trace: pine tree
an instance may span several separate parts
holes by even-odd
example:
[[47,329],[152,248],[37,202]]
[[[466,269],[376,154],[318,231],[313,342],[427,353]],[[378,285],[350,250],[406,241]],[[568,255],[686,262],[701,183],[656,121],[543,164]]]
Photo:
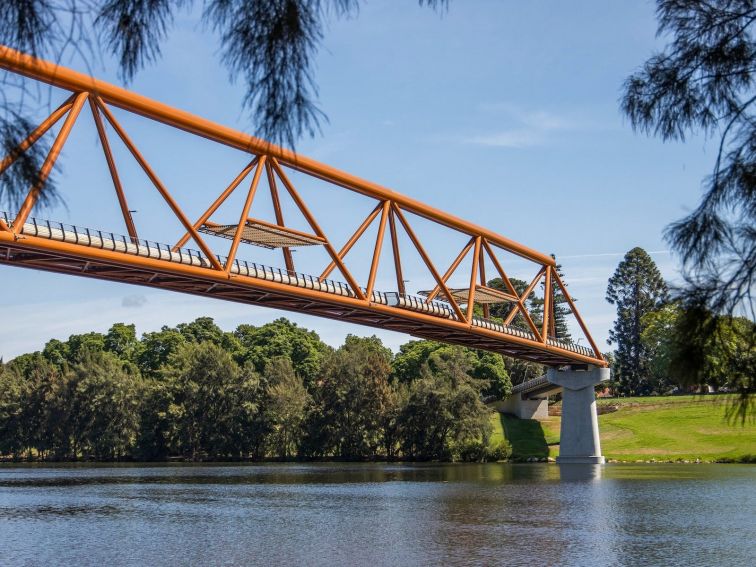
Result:
[[628,252],[609,281],[606,298],[609,303],[617,306],[617,318],[610,334],[609,344],[617,344],[615,371],[615,377],[618,382],[620,393],[627,395],[648,395],[652,390],[649,349],[642,343],[641,336],[644,329],[643,316],[657,309],[668,300],[668,288],[652,258],[642,248],[636,247]]

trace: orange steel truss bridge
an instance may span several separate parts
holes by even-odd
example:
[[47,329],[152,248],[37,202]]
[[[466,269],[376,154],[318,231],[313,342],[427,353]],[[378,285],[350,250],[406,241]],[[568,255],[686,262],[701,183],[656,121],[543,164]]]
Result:
[[[71,93],[69,97],[0,163],[0,175],[55,125],[61,122],[38,176],[17,213],[0,213],[0,263],[22,267],[152,287],[326,317],[495,352],[552,366],[588,365],[607,366],[556,270],[555,259],[497,234],[385,188],[248,135],[49,62],[0,46],[0,68]],[[190,219],[112,113],[113,106],[249,155],[249,163],[198,219]],[[37,219],[30,215],[71,131],[85,106],[91,111],[126,229],[126,236]],[[114,130],[186,232],[173,246],[140,239],[129,206],[107,132]],[[330,239],[289,178],[292,170],[373,200],[376,206],[342,246]],[[444,273],[432,261],[410,221],[417,215],[468,241]],[[406,292],[399,238],[408,238],[436,285],[432,289],[413,296]],[[560,291],[590,344],[589,348],[556,337],[553,312],[555,295]],[[345,263],[349,252],[375,222],[378,226],[367,280],[359,283]],[[308,246],[323,247],[331,261],[318,276],[296,272],[292,250]],[[502,252],[516,255],[535,265],[535,273],[523,294],[516,291],[500,258]],[[241,244],[281,250],[283,268],[274,268],[236,258]],[[231,222],[218,223],[210,219],[227,198],[249,177],[243,208]],[[396,290],[386,291],[374,289],[385,239],[390,240]],[[275,223],[249,217],[262,178],[266,178],[275,212]],[[311,230],[296,230],[286,225],[281,204],[282,191],[289,195]],[[539,285],[544,290],[542,322],[535,323],[525,303]],[[470,253],[472,268],[465,276],[466,288],[451,288],[449,281]],[[228,241],[225,257],[217,254],[208,246],[208,235],[216,242]],[[485,269],[501,278],[506,290],[489,288]],[[490,318],[491,304],[509,304],[504,318]],[[474,315],[474,305],[481,306],[482,316]],[[340,274],[340,281],[329,278],[334,271]],[[184,248],[191,241],[199,250]]]

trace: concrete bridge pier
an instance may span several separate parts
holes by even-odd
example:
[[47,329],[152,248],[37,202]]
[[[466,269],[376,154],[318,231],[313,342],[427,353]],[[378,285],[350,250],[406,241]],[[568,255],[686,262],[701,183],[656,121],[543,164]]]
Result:
[[588,365],[580,367],[567,367],[563,369],[549,368],[546,375],[549,382],[562,387],[562,405],[560,447],[560,456],[556,458],[558,463],[604,464],[605,460],[601,452],[594,386],[610,379],[610,369]]

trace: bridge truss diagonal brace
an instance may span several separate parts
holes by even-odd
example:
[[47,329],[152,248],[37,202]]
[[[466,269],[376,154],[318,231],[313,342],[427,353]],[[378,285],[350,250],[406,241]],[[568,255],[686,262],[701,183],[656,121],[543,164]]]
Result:
[[134,243],[138,243],[138,235],[118,172],[104,125],[102,119],[101,114],[91,95],[88,99],[98,134],[112,180],[127,231],[129,235]]
[[465,316],[432,262],[401,210],[395,203],[392,203],[393,208],[404,229],[407,234],[429,270],[440,287],[446,296],[455,314],[459,319],[459,321],[467,321]]
[[368,300],[361,288],[336,252],[333,248],[329,240],[304,202],[294,187],[289,180],[282,168],[275,158],[271,158],[272,165],[281,181],[288,192],[316,235],[324,239],[324,246],[331,257],[332,261],[336,263],[340,271],[347,281],[356,297],[361,300]]
[[242,210],[239,222],[237,226],[231,246],[229,250],[225,268],[226,273],[230,274],[233,264],[249,214],[259,183],[262,172],[266,164],[266,155],[259,158],[250,188]]
[[206,256],[208,260],[215,269],[223,272],[223,268],[214,253],[210,249],[198,232],[189,221],[177,203],[170,194],[165,186],[136,147],[133,142],[112,113],[98,96],[94,98],[98,107],[103,113],[111,125],[160,194]]
[[14,164],[21,155],[29,149],[40,139],[72,108],[76,95],[72,94],[36,128],[32,132],[4,157],[0,164],[0,175],[2,175],[10,166]]
[[591,346],[597,359],[604,360],[600,350],[594,340],[577,309],[570,295],[556,270],[553,270],[553,274],[557,284],[568,303],[569,306],[586,338]]
[[[244,180],[255,167],[259,158],[255,157],[236,177],[226,188],[196,222],[192,225],[195,230],[199,229],[217,210]],[[188,230],[173,247],[173,251],[177,251],[181,247],[185,245],[191,237],[191,234]]]
[[[13,222],[17,233],[21,233],[27,218],[39,198],[40,194],[43,189],[62,150],[88,96],[87,92],[77,93],[62,127],[53,143],[41,168],[36,182],[30,189]],[[51,122],[48,128],[52,126]]]
[[[266,162],[265,167],[275,215],[276,223],[280,226],[285,226],[281,204],[274,172],[270,163]],[[284,263],[288,272],[294,272],[295,268],[292,253],[289,247],[285,246],[282,249]]]
[[[473,246],[476,238],[471,238],[456,257],[442,277],[441,279],[445,285],[467,255],[469,251]],[[426,299],[426,303],[429,303],[438,296],[441,291],[441,287],[438,283],[428,295]]]
[[[380,202],[369,214],[348,240],[338,253],[338,257],[343,261],[344,258],[369,227],[381,211],[382,209],[382,205]],[[320,279],[324,279],[328,277],[337,266],[336,262],[332,260],[332,261],[320,275]]]

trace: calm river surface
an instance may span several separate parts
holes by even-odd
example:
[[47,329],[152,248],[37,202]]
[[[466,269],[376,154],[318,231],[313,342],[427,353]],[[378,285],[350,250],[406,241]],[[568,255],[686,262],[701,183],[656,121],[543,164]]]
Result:
[[747,465],[633,465],[581,466],[488,464],[482,465],[290,464],[226,466],[112,466],[24,467],[0,466],[0,564],[119,565],[459,565],[463,564],[614,565],[756,565],[756,467]]

